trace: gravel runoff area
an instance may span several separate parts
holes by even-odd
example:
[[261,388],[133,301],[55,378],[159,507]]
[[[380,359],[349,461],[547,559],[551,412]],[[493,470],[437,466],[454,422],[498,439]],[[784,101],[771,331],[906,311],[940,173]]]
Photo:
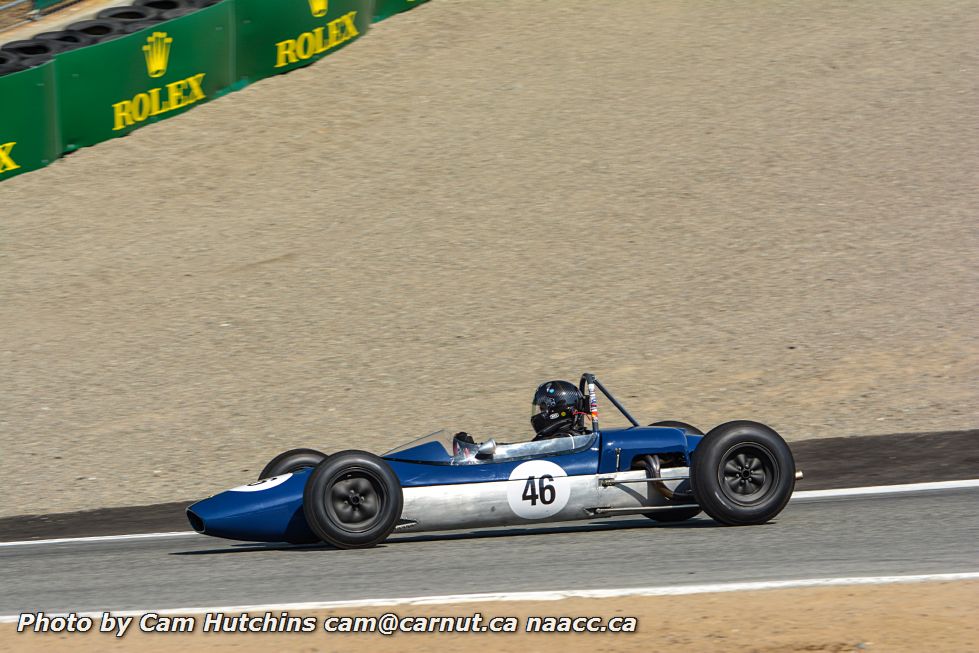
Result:
[[[566,599],[559,602],[511,602],[335,610],[311,613],[287,612],[288,616],[315,616],[320,627],[328,617],[380,617],[386,613],[415,618],[459,617],[461,622],[479,612],[486,621],[498,617],[515,617],[519,624],[526,624],[529,617],[601,617],[604,624],[616,617],[637,617],[638,625],[635,633],[439,633],[435,634],[399,633],[387,637],[376,634],[329,634],[318,628],[312,633],[248,634],[203,633],[204,616],[196,615],[193,632],[185,633],[140,633],[137,617],[123,638],[96,632],[84,634],[53,634],[17,633],[15,624],[0,625],[0,641],[23,653],[67,651],[77,652],[133,650],[148,653],[172,651],[179,646],[181,651],[329,651],[368,650],[376,653],[430,651],[512,651],[625,652],[649,650],[671,650],[726,653],[735,650],[757,653],[816,651],[831,653],[918,653],[922,651],[973,653],[979,645],[974,622],[979,603],[979,581],[752,591],[665,597],[602,599]],[[264,611],[252,610],[249,616],[264,617]],[[151,628],[160,621],[150,619],[144,627]],[[238,617],[242,611],[228,612],[227,618]],[[281,611],[272,611],[272,617],[281,617]]]
[[977,2],[810,0],[779,3],[622,0],[616,3],[436,0],[376,26],[366,39],[311,67],[258,84],[132,135],[77,152],[48,168],[0,183],[0,471],[7,479],[0,516],[150,503],[203,494],[254,477],[271,455],[294,446],[380,450],[443,426],[506,440],[528,432],[531,392],[544,379],[595,371],[642,419],[684,419],[705,428],[736,417],[764,420],[792,440],[841,435],[974,428],[979,414],[979,332],[977,328],[979,165]]

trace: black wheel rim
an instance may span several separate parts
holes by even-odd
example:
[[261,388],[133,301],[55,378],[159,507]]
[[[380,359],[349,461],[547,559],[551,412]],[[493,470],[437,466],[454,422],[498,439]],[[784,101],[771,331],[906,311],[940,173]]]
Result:
[[733,446],[722,456],[717,475],[721,490],[728,499],[742,505],[751,505],[763,500],[768,496],[772,488],[777,485],[779,473],[775,458],[771,451],[762,445],[754,443]]
[[348,532],[357,533],[369,530],[381,520],[382,514],[381,510],[385,500],[384,488],[380,478],[368,470],[347,470],[333,478],[327,486],[325,504],[329,518],[338,527]]

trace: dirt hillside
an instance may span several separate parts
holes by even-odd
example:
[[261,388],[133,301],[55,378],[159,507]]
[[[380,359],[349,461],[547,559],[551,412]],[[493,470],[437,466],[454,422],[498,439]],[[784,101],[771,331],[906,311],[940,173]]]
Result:
[[312,67],[264,82],[118,140],[75,153],[46,169],[0,183],[0,474],[18,481],[3,492],[0,516],[192,498],[254,476],[272,455],[294,446],[380,450],[443,426],[504,439],[527,433],[531,392],[541,380],[594,371],[643,419],[684,419],[705,428],[736,417],[769,422],[789,439],[975,427],[979,410],[977,215],[979,208],[979,44],[979,8],[975,1],[819,1],[771,3],[623,0],[615,3],[438,0],[378,25],[366,39]]

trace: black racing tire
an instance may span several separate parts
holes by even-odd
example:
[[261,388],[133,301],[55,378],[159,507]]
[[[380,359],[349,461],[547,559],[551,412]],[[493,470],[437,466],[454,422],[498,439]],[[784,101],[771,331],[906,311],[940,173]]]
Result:
[[682,430],[687,433],[702,436],[705,434],[700,429],[684,422],[672,420],[665,420],[649,424],[649,426],[675,428]]
[[52,41],[58,42],[63,45],[63,51],[75,49],[96,43],[98,39],[85,33],[69,30],[60,30],[41,33],[34,36],[34,39]]
[[19,63],[25,70],[31,68],[43,65],[50,62],[55,58],[51,55],[38,55],[40,56],[26,57],[21,59]]
[[120,21],[115,20],[97,19],[84,20],[73,23],[65,27],[66,30],[77,31],[96,38],[96,42],[102,42],[118,38],[124,34],[123,29],[124,24]]
[[144,21],[134,21],[125,23],[122,29],[124,34],[132,34],[147,29],[157,27],[161,21],[159,20],[148,20]]
[[714,428],[703,438],[693,453],[691,469],[691,482],[696,501],[711,518],[725,525],[753,525],[768,522],[782,511],[791,497],[795,483],[795,463],[790,449],[782,437],[768,426],[752,421],[732,421]]
[[308,524],[315,534],[329,544],[344,549],[372,547],[386,539],[394,529],[402,511],[403,497],[400,481],[384,460],[370,453],[352,450],[336,453],[319,464],[307,480],[305,488],[303,509]]
[[166,21],[185,16],[195,12],[200,8],[193,6],[188,6],[175,9],[164,11],[161,14],[161,19]]
[[160,13],[181,9],[194,7],[193,3],[189,0],[135,0],[132,6],[146,7],[155,10]]
[[4,76],[25,70],[29,67],[24,65],[20,62],[15,62],[17,63],[0,64],[0,76]]
[[0,49],[6,52],[14,54],[22,59],[34,59],[41,57],[48,59],[52,58],[57,53],[67,48],[66,44],[56,41],[32,38],[32,39],[12,41],[3,45]]
[[329,456],[321,451],[305,448],[298,448],[283,452],[272,459],[259,474],[258,480],[289,473],[293,473],[302,469],[315,467]]
[[111,20],[116,20],[125,23],[141,22],[159,20],[159,16],[161,12],[157,9],[143,6],[121,6],[117,7],[112,7],[99,11],[96,15],[96,19]]
[[16,53],[0,50],[0,76],[17,72],[25,69],[21,62],[21,57]]

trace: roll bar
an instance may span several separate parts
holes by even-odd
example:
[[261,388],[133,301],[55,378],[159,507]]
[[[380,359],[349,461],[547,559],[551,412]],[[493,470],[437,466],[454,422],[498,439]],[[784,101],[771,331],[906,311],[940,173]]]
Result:
[[583,396],[587,396],[589,403],[589,409],[591,413],[594,432],[598,432],[598,416],[596,388],[610,401],[631,424],[636,427],[641,426],[638,422],[628,411],[601,383],[593,374],[586,372],[582,374],[579,384],[579,389]]

